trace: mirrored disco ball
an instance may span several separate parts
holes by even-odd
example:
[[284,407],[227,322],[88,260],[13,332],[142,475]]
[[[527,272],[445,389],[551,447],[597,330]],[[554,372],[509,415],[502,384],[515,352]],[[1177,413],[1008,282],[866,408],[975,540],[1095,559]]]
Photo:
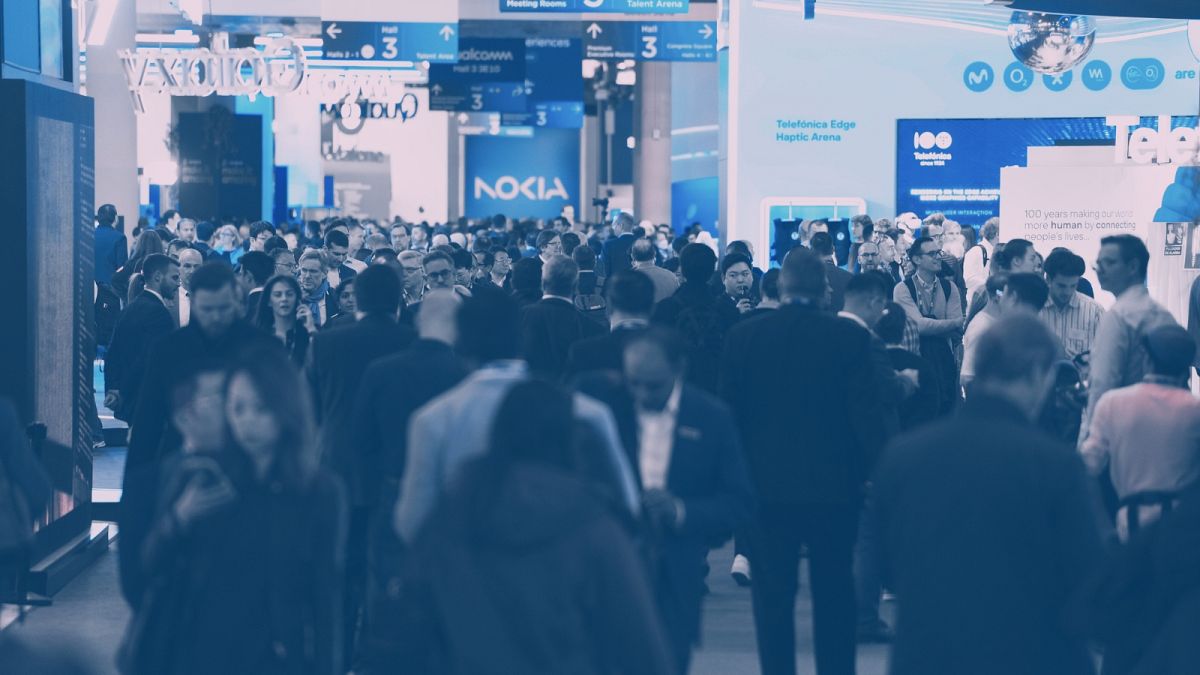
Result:
[[1024,11],[1015,11],[1008,27],[1008,38],[1010,47],[1017,60],[1038,73],[1057,74],[1070,69],[1082,62],[1090,52],[1095,42],[1096,24],[1091,16],[1063,15]]

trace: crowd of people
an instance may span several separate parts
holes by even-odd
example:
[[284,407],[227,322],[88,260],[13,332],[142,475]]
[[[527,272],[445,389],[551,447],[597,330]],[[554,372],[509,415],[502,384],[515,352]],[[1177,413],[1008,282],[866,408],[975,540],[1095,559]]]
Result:
[[[852,248],[840,260],[826,221],[805,222],[797,246],[767,272],[749,242],[717,243],[698,227],[682,233],[619,214],[602,226],[493,219],[442,226],[336,218],[294,226],[197,223],[172,211],[128,244],[109,205],[99,209],[96,242],[97,322],[105,354],[105,403],[131,427],[119,526],[120,586],[134,613],[118,658],[124,673],[686,673],[700,638],[710,552],[735,538],[734,578],[751,587],[760,666],[766,675],[796,673],[795,605],[802,559],[808,560],[817,673],[855,673],[856,642],[892,642],[892,673],[1034,673],[1192,673],[1200,661],[1191,632],[1200,618],[1200,402],[1187,390],[1196,342],[1145,290],[1149,254],[1142,240],[1126,235],[1104,238],[1095,267],[1101,288],[1117,298],[1106,312],[1093,298],[1082,258],[1063,248],[1043,258],[1028,240],[1006,241],[994,218],[976,230],[940,216],[851,221]],[[894,627],[879,612],[885,592],[898,603]]]

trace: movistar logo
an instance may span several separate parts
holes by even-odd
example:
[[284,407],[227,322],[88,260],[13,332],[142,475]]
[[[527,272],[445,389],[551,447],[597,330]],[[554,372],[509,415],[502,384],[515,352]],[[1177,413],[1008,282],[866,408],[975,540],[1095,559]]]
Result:
[[559,177],[549,178],[538,176],[534,176],[521,180],[511,176],[505,176],[498,179],[494,184],[490,184],[482,178],[476,177],[474,183],[474,191],[475,199],[487,198],[509,201],[522,198],[532,201],[548,201],[554,199],[570,200],[570,196]]

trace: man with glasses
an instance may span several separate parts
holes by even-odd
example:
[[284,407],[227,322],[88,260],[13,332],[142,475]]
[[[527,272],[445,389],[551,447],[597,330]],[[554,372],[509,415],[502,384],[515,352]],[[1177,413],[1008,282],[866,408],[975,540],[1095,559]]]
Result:
[[552,257],[563,254],[563,249],[561,237],[555,230],[545,230],[538,234],[536,241],[536,247],[538,250],[538,256],[544,265]]
[[274,261],[274,275],[297,276],[298,270],[294,255],[290,250],[285,248],[275,250],[272,254]]
[[1145,284],[1150,254],[1143,241],[1134,235],[1117,235],[1103,238],[1095,269],[1102,289],[1113,294],[1117,299],[1114,305],[1100,317],[1091,355],[1088,406],[1083,417],[1079,440],[1081,444],[1087,439],[1091,419],[1100,398],[1109,391],[1139,383],[1149,373],[1149,358],[1144,345],[1145,337],[1159,327],[1176,325],[1173,316],[1150,296]]
[[429,289],[454,289],[456,277],[452,258],[447,254],[441,251],[434,251],[424,256],[423,262],[424,272],[427,280]]
[[308,250],[301,257],[298,264],[298,278],[304,296],[302,301],[309,309],[318,329],[325,324],[329,317],[337,314],[336,300],[330,302],[331,288],[327,278],[328,271],[325,258],[319,250]]
[[419,252],[412,250],[406,250],[398,254],[398,259],[404,272],[404,286],[403,293],[406,307],[414,313],[418,311],[426,289],[426,277],[423,262],[423,255]]
[[930,362],[942,389],[939,411],[944,414],[954,409],[958,400],[958,365],[956,350],[961,340],[964,324],[962,305],[958,288],[939,272],[942,268],[941,247],[932,237],[923,236],[918,238],[910,248],[908,254],[915,273],[896,286],[893,294],[894,300],[917,325],[921,356]]

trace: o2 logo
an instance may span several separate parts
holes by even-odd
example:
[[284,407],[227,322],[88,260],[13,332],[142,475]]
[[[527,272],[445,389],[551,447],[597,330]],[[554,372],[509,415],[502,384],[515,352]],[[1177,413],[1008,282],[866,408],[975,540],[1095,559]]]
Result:
[[915,150],[931,150],[935,148],[942,150],[947,150],[952,146],[953,138],[950,133],[944,131],[936,134],[932,132],[915,133],[913,144]]

